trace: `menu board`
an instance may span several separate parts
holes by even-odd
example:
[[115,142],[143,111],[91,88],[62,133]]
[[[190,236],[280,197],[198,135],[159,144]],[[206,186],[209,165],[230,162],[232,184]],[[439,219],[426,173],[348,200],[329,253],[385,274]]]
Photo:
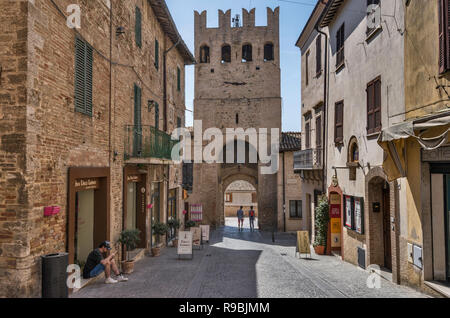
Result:
[[354,211],[355,231],[359,234],[364,234],[364,203],[363,198],[354,198]]
[[308,231],[298,231],[297,234],[297,253],[304,254],[311,254],[310,246],[309,235]]
[[178,255],[192,255],[193,253],[193,248],[192,250],[193,242],[193,236],[192,232],[182,231],[179,232],[178,251]]
[[210,230],[210,226],[208,225],[200,225],[202,236],[202,241],[205,242],[209,242]]
[[190,208],[191,218],[191,220],[197,222],[201,222],[203,219],[203,213],[202,204],[192,204]]
[[193,247],[194,246],[196,246],[200,247],[202,242],[202,237],[201,228],[199,227],[191,227],[190,230],[192,234]]
[[353,229],[353,206],[352,201],[353,201],[351,196],[345,196],[344,202],[345,204],[345,216],[344,225],[349,229]]

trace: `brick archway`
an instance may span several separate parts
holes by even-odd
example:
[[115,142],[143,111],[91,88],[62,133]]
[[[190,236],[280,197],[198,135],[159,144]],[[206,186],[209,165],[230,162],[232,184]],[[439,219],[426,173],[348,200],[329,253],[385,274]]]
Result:
[[[385,239],[383,229],[390,232],[390,265],[392,268],[393,282],[399,283],[399,233],[398,210],[398,185],[397,181],[389,182],[381,166],[370,169],[365,178],[365,200],[364,204],[365,218],[367,253],[367,265],[375,264],[382,266],[388,266],[385,259],[386,253]],[[374,212],[375,203],[380,203],[380,212]],[[384,213],[389,213],[385,216],[389,221],[383,220]],[[383,190],[385,194],[383,199]]]

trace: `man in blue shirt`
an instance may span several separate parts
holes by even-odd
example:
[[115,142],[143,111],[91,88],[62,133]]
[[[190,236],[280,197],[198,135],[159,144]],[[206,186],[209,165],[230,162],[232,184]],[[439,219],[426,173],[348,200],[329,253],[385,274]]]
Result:
[[244,215],[243,207],[242,205],[238,211],[237,210],[238,226],[239,230],[242,230],[243,229]]

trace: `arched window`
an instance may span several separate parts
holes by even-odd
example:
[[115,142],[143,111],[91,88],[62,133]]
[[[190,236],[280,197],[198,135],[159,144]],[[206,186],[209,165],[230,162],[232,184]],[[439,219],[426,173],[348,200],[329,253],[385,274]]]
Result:
[[358,142],[356,138],[357,137],[352,137],[349,143],[348,154],[348,162],[351,163],[355,163],[359,162],[359,151]]
[[264,47],[264,61],[273,61],[274,59],[274,47],[272,43],[266,43]]
[[250,44],[244,44],[242,48],[242,62],[251,62],[252,60],[252,45]]
[[210,50],[209,46],[206,45],[202,45],[200,49],[200,63],[210,63]]
[[224,63],[230,63],[231,61],[231,46],[226,44],[227,45],[222,46],[222,58],[221,62]]

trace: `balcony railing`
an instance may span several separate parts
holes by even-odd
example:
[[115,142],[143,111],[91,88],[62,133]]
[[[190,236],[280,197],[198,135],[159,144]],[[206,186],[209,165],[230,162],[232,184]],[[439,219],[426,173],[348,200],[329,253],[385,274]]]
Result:
[[150,158],[165,159],[170,160],[173,146],[179,141],[171,140],[171,136],[164,132],[158,130],[152,126],[141,126],[127,125],[125,128],[125,160],[128,160],[132,158],[144,158],[142,159]]
[[318,170],[322,169],[323,165],[322,163],[323,159],[323,149],[308,149],[300,151],[294,153],[294,170]]

